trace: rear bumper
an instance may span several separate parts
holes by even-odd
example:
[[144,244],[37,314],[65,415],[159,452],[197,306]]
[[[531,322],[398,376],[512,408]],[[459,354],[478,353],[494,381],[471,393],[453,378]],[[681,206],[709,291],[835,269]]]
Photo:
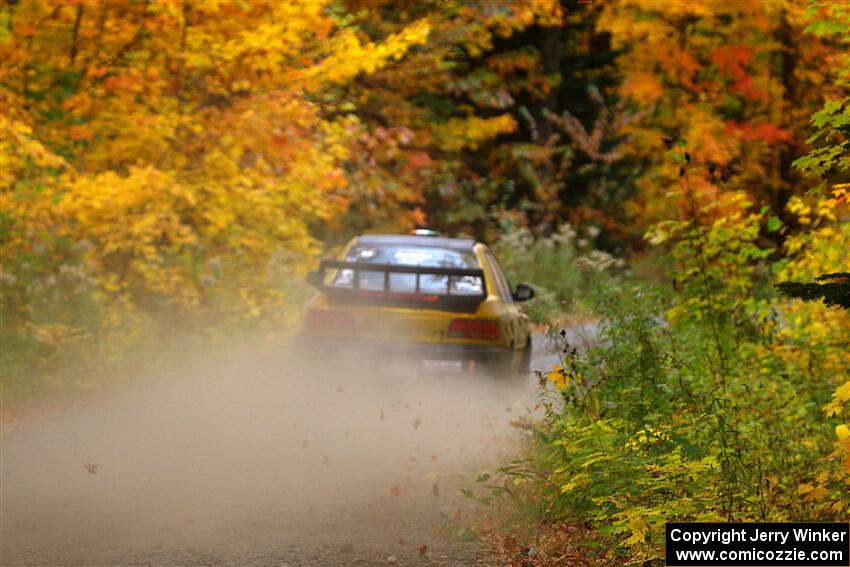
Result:
[[475,345],[452,343],[418,343],[371,341],[352,339],[334,339],[303,335],[299,335],[295,342],[295,350],[322,354],[320,355],[351,354],[359,357],[378,358],[404,358],[424,360],[449,360],[493,364],[508,362],[512,357],[514,352],[510,349],[483,345]]

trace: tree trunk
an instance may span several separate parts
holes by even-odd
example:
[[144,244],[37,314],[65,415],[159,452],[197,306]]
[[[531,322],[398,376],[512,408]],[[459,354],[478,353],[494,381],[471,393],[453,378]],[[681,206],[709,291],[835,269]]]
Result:
[[[540,48],[542,66],[545,74],[550,76],[560,72],[561,60],[561,37],[562,29],[559,25],[555,27],[547,27],[542,29]],[[545,143],[554,131],[552,122],[542,115],[537,118],[538,143]],[[559,113],[558,94],[558,87],[554,87],[541,107],[555,114]]]

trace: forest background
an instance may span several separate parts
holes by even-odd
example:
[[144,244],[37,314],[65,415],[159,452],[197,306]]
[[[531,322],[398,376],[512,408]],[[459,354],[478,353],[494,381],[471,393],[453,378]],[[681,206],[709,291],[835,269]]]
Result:
[[[850,320],[839,307],[779,298],[772,285],[850,271],[848,199],[850,163],[850,6],[843,2],[771,2],[381,1],[273,2],[251,1],[5,1],[0,9],[0,92],[2,385],[5,403],[102,384],[129,358],[149,362],[161,346],[177,340],[213,341],[248,332],[263,340],[279,341],[295,323],[304,294],[303,275],[322,253],[363,231],[407,231],[418,226],[473,236],[493,244],[512,276],[535,282],[541,297],[530,309],[538,323],[554,328],[568,312],[588,311],[600,321],[602,342],[582,353],[565,344],[562,362],[545,375],[562,403],[550,402],[529,457],[482,479],[485,492],[511,495],[518,511],[545,523],[587,518],[621,558],[658,559],[664,522],[671,519],[846,519],[850,501],[850,380]],[[512,536],[502,541],[508,558],[528,551]],[[557,563],[543,547],[529,561]],[[847,285],[841,275],[822,281],[827,286]]]

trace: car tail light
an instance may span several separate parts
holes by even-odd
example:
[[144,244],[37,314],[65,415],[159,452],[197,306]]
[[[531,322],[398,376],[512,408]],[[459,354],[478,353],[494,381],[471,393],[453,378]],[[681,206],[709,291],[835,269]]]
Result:
[[316,333],[332,333],[349,332],[353,330],[354,324],[353,317],[348,313],[340,311],[330,310],[318,310],[312,309],[307,311],[304,321],[304,330]]
[[494,340],[500,338],[500,330],[496,321],[484,319],[454,319],[449,323],[448,334],[449,337],[473,339],[483,339]]

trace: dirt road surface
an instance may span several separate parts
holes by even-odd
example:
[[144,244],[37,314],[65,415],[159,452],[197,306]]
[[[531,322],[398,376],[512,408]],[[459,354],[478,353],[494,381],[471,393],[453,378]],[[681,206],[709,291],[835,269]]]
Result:
[[[432,379],[389,368],[377,375],[360,371],[343,360],[309,372],[291,372],[278,354],[255,349],[236,349],[223,353],[200,353],[188,361],[124,381],[124,385],[73,410],[41,418],[3,436],[0,502],[0,564],[5,565],[200,565],[351,566],[365,565],[467,566],[488,564],[472,538],[462,536],[466,519],[476,504],[458,494],[458,488],[471,485],[477,473],[516,452],[522,434],[509,422],[528,413],[536,401],[533,377],[505,388],[488,378],[454,377]],[[554,358],[538,339],[534,367],[547,368]]]

